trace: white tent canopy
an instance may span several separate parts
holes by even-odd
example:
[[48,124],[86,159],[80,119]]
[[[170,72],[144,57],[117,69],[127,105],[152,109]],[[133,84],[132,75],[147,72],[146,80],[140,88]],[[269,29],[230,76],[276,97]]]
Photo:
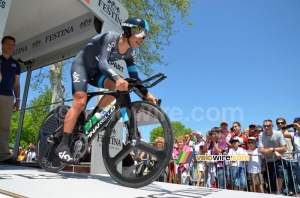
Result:
[[128,11],[116,0],[55,0],[28,0],[24,1],[18,0],[4,0],[11,2],[7,20],[3,35],[10,35],[16,38],[17,44],[15,48],[14,57],[22,62],[26,63],[26,66],[22,65],[22,71],[28,70],[28,65],[32,69],[37,68],[54,63],[73,56],[82,48],[91,37],[98,34],[94,27],[94,15],[103,23],[100,31],[112,30],[121,31],[120,23],[128,17]]
[[87,8],[82,5],[79,1],[69,0],[62,0],[64,1],[54,0],[49,1],[47,0],[28,0],[24,1],[18,0],[12,0],[4,35],[12,35],[16,38],[18,43],[20,43],[35,36],[47,31],[80,16],[90,12]]

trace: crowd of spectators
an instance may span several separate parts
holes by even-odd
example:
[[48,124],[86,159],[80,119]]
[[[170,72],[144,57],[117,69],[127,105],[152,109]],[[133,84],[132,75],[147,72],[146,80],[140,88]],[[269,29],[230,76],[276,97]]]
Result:
[[[299,168],[300,156],[299,152],[300,148],[300,144],[298,132],[300,129],[300,118],[295,118],[293,124],[289,125],[284,118],[276,118],[277,129],[275,129],[272,120],[264,120],[262,126],[252,123],[247,127],[243,131],[240,122],[233,122],[230,130],[227,121],[221,122],[219,127],[214,127],[204,135],[200,132],[194,132],[176,138],[173,155],[173,163],[178,156],[180,151],[195,151],[195,157],[191,163],[180,164],[176,165],[176,180],[171,181],[187,185],[192,185],[226,189],[264,193],[292,195],[298,195],[298,184],[300,184],[300,170]],[[236,156],[240,155],[249,156],[249,160],[240,161],[226,160],[197,160],[196,155],[221,155]]]
[[[26,162],[37,162],[36,151],[36,147],[34,143],[32,142],[31,142],[25,147],[19,146],[18,153],[16,161],[21,162],[19,163]],[[13,159],[14,155],[14,147],[10,147],[11,156]]]

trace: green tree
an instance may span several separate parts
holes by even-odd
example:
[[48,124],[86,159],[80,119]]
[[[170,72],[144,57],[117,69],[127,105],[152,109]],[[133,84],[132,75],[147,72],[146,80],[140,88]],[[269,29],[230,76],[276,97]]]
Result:
[[36,136],[42,123],[45,118],[50,111],[50,105],[52,97],[52,89],[45,85],[44,88],[44,90],[40,95],[29,102],[29,106],[32,107],[37,107],[35,108],[31,108],[27,110],[28,114],[30,114],[32,117],[32,122],[35,123],[35,128]]
[[174,27],[175,22],[180,21],[191,26],[191,24],[187,22],[186,18],[190,13],[189,11],[192,5],[192,0],[154,0],[150,1],[146,0],[119,0],[125,7],[129,13],[129,17],[134,16],[140,17],[146,19],[149,23],[151,27],[150,33],[145,40],[142,46],[137,49],[138,57],[138,67],[141,72],[147,76],[153,74],[154,70],[150,66],[154,64],[163,65],[168,65],[169,63],[164,61],[164,57],[161,52],[163,51],[165,46],[171,45],[170,38],[179,32]]
[[[39,96],[30,101],[29,106],[32,107],[37,107],[35,108],[29,108],[29,109],[25,111],[24,119],[22,128],[22,132],[20,144],[22,147],[26,147],[29,143],[30,142],[36,142],[38,132],[41,125],[43,121],[49,112],[50,108],[50,105],[43,106],[46,104],[50,104],[52,96],[52,93],[50,88],[46,86],[45,85],[44,89]],[[16,136],[18,128],[19,116],[19,112],[15,112],[13,116],[11,124],[11,133],[10,144],[14,144],[16,139]]]
[[[182,123],[175,121],[177,122],[171,122],[171,123],[175,138],[179,136],[181,136],[185,134],[186,133],[190,133],[193,131],[189,128],[186,128]],[[154,143],[156,138],[159,137],[163,136],[163,130],[161,126],[153,129],[150,133],[150,142],[153,143]]]
[[182,123],[177,121],[178,122],[172,122],[172,127],[174,131],[175,135],[175,137],[182,136],[183,136],[187,133],[191,133],[192,131],[192,129],[188,128],[185,127]]

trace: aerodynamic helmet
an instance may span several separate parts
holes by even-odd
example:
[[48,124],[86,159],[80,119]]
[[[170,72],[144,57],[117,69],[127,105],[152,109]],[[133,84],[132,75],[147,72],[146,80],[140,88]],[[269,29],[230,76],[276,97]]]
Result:
[[135,35],[138,38],[143,38],[149,33],[150,29],[150,27],[147,21],[143,19],[135,17],[133,17],[126,20],[122,23],[122,29],[127,37],[128,39],[131,35]]

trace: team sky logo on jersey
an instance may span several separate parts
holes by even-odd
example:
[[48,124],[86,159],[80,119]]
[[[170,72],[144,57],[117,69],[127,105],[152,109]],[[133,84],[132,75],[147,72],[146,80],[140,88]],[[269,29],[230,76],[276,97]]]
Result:
[[75,71],[72,75],[73,79],[73,82],[80,82],[79,77],[80,75],[77,73]]
[[133,58],[133,63],[136,64],[136,58],[137,58],[134,50],[131,54]]
[[131,27],[133,26],[133,24],[127,23],[122,23],[122,26]]
[[16,67],[17,66],[14,62],[13,64],[12,62],[11,67]]
[[108,44],[107,51],[111,52],[112,48],[116,47],[115,46],[115,42],[110,43],[112,44]]

